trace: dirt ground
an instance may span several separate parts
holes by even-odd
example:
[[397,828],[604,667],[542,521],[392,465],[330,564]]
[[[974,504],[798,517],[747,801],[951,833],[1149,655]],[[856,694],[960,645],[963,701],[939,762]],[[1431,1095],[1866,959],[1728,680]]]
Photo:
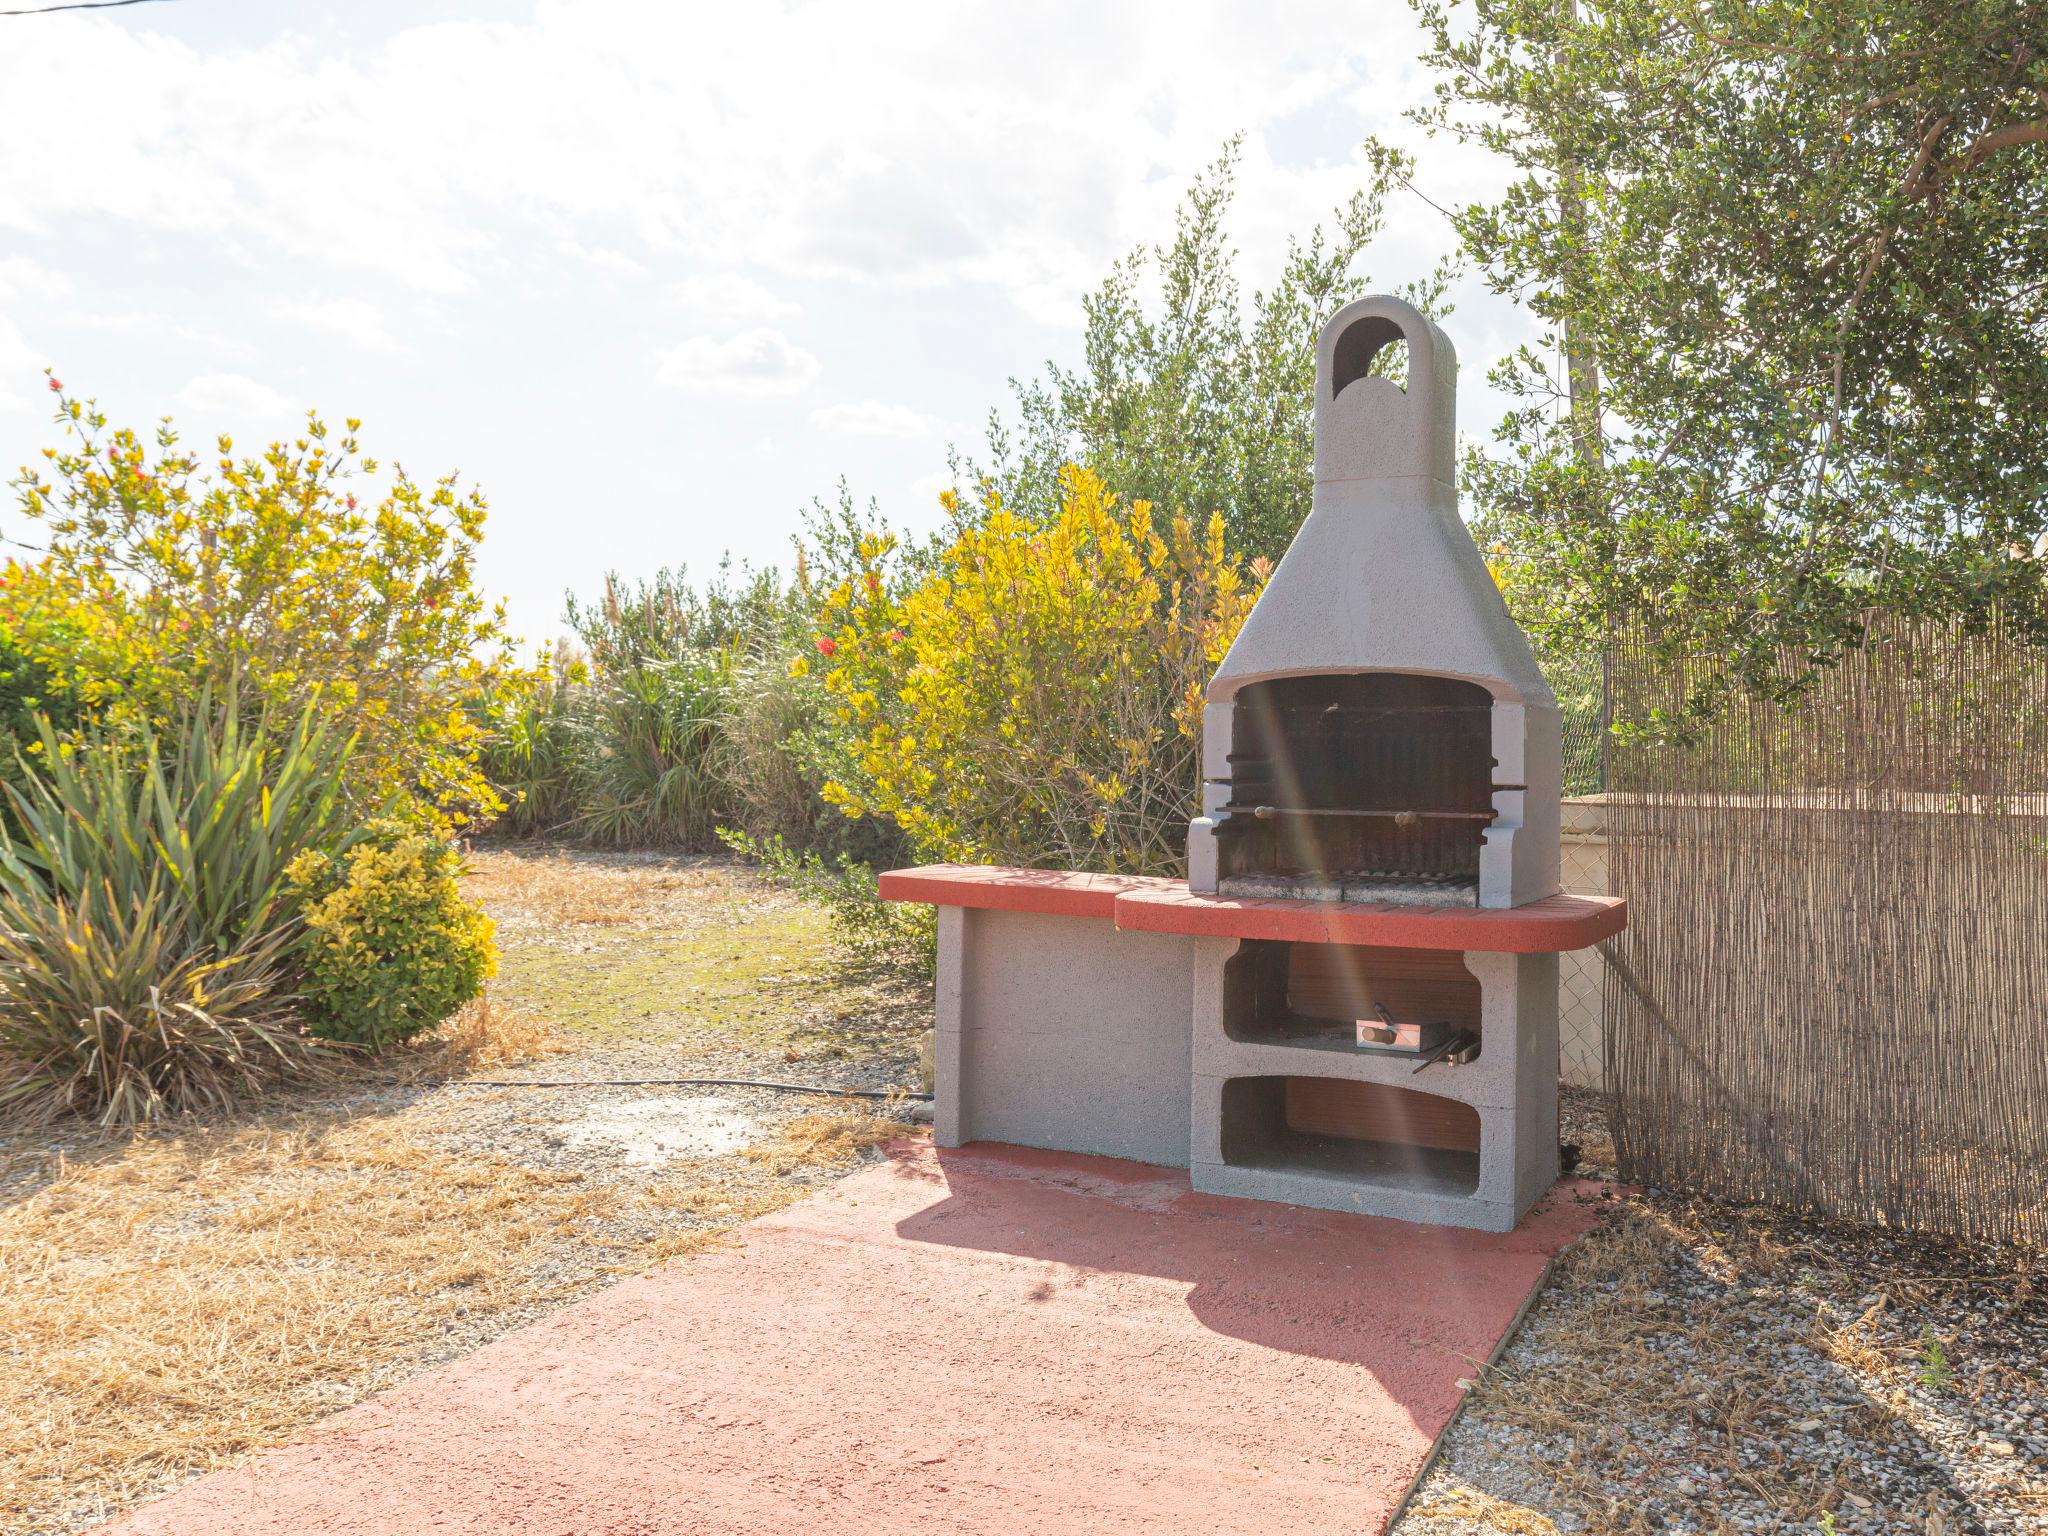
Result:
[[[222,1120],[182,1123],[147,1136],[108,1140],[70,1127],[0,1137],[0,1532],[42,1535],[79,1530],[517,1327],[629,1272],[705,1243],[868,1159],[914,1109],[904,1103],[726,1088],[596,1086],[600,1080],[690,1077],[764,1078],[854,1088],[917,1087],[917,1045],[931,1006],[922,982],[854,971],[829,940],[823,915],[730,861],[495,846],[473,852],[468,886],[497,921],[502,967],[488,999],[415,1051]],[[592,1087],[477,1087],[532,1078]]]

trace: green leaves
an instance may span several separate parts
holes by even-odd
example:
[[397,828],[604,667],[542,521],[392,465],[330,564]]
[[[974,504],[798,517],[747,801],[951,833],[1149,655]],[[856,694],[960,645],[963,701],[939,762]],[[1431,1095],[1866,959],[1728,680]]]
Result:
[[458,890],[459,859],[453,848],[417,832],[400,830],[363,841],[336,860],[314,852],[294,863],[293,880],[306,901],[303,990],[315,1030],[325,1038],[381,1050],[430,1029],[479,992],[496,965],[492,921]]
[[[1314,345],[1320,326],[1336,309],[1367,291],[1358,258],[1384,225],[1384,196],[1410,169],[1401,153],[1372,145],[1373,179],[1322,227],[1291,243],[1273,284],[1244,303],[1226,230],[1241,144],[1234,139],[1191,189],[1178,212],[1173,239],[1127,256],[1085,303],[1084,364],[1074,371],[1052,366],[1043,382],[1015,386],[1019,419],[1014,433],[997,420],[990,423],[990,466],[962,465],[966,483],[993,482],[1005,506],[1048,520],[1059,513],[1061,469],[1075,461],[1099,476],[1120,496],[1201,520],[1220,512],[1232,548],[1277,559],[1307,514],[1312,490]],[[1425,309],[1439,314],[1447,274],[1442,271],[1401,290]]]
[[[1560,327],[1555,347],[1507,360],[1496,381],[1524,403],[1466,474],[1484,536],[1499,543],[1518,615],[1560,646],[1626,616],[1652,615],[1669,648],[1728,652],[1745,687],[1783,690],[1859,641],[1872,608],[1992,619],[2048,644],[2039,548],[2048,529],[2048,66],[2048,5],[2001,0],[1852,0],[1824,7],[1713,0],[1628,0],[1580,9],[1552,0],[1479,0],[1470,11],[1420,0],[1444,89],[1427,122],[1505,153],[1522,174],[1499,201],[1458,212],[1467,251],[1499,288]],[[1598,369],[1603,442],[1590,464],[1570,433],[1566,338],[1574,357]]]
[[[452,475],[424,485],[397,470],[379,491],[361,484],[378,466],[362,456],[352,428],[336,445],[319,419],[309,416],[300,436],[239,460],[227,438],[206,468],[165,423],[150,446],[60,390],[57,417],[67,445],[48,454],[48,477],[27,471],[14,483],[24,515],[43,524],[47,557],[31,567],[10,566],[0,587],[0,634],[11,626],[60,663],[51,713],[115,720],[140,731],[165,731],[198,688],[234,689],[283,720],[312,705],[360,739],[350,772],[369,799],[405,795],[423,820],[457,825],[498,808],[476,765],[482,733],[470,704],[493,698],[516,676],[502,612],[489,606],[476,588],[475,563],[486,507]],[[65,619],[62,632],[42,635],[52,611]],[[9,702],[0,679],[0,718]]]

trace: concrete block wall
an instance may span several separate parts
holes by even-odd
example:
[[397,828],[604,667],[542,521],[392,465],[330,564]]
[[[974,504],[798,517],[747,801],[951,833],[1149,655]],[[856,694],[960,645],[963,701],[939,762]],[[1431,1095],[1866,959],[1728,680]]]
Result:
[[981,1140],[1092,1153],[1169,1166],[1186,1166],[1190,1110],[1192,949],[1199,940],[1183,935],[1120,931],[1102,918],[940,906],[938,988],[935,1041],[935,1140],[943,1147]]

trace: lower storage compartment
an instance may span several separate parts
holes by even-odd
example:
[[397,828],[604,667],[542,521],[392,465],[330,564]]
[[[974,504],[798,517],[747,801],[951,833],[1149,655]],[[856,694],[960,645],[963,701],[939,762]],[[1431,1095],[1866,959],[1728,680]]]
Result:
[[1472,1106],[1416,1090],[1307,1075],[1233,1077],[1222,1085],[1221,1150],[1224,1164],[1241,1167],[1329,1174],[1439,1194],[1471,1195],[1479,1183],[1480,1114]]

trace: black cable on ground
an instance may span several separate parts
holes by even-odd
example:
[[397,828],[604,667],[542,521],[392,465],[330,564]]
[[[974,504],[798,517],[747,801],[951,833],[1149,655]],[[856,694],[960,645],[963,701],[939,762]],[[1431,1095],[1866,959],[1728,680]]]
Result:
[[457,1080],[445,1086],[529,1088],[643,1087],[652,1086],[733,1087],[763,1089],[837,1097],[853,1097],[879,1099],[899,1098],[914,1101],[932,1101],[933,1094],[896,1089],[843,1088],[762,1080],[708,1078],[675,1078],[669,1079],[596,1080]]

